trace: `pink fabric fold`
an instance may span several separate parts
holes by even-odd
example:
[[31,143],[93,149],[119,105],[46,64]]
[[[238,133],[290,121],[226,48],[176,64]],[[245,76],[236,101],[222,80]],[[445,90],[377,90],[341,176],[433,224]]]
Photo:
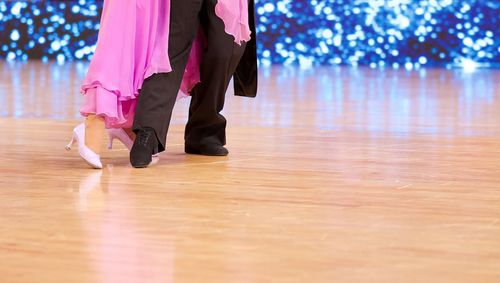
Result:
[[[128,128],[132,126],[138,96],[142,85],[145,79],[156,73],[164,73],[172,71],[168,55],[170,0],[145,0],[139,1],[105,0],[96,50],[81,88],[84,98],[84,103],[80,111],[83,116],[94,114],[104,117],[107,128]],[[226,32],[234,37],[236,43],[240,44],[245,41],[249,41],[251,33],[248,22],[248,5],[247,0],[219,0],[216,6],[216,14],[223,20]],[[200,80],[199,68],[201,60],[203,45],[203,36],[200,34],[194,44],[190,56],[185,72],[178,98],[186,97],[190,91]]]
[[249,25],[248,0],[219,0],[216,6],[215,11],[216,15],[223,20],[225,27],[225,32],[231,35],[235,38],[235,42],[241,45],[242,42],[248,42],[251,38],[251,31]]

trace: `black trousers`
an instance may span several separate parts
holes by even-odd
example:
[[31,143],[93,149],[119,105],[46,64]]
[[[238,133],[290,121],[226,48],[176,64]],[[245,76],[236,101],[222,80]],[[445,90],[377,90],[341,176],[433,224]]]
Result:
[[171,13],[169,43],[169,57],[173,71],[169,73],[158,73],[145,80],[140,93],[133,129],[136,133],[139,129],[148,127],[154,129],[159,144],[158,151],[164,151],[166,146],[166,138],[174,106],[193,42],[201,25],[208,41],[208,46],[204,51],[200,69],[201,81],[193,90],[189,111],[189,118],[185,131],[185,142],[190,145],[197,146],[208,144],[226,145],[225,131],[227,122],[224,116],[220,114],[224,106],[225,96],[229,83],[244,52],[245,46],[236,44],[233,37],[225,32],[223,22],[215,13],[216,0],[171,0]]

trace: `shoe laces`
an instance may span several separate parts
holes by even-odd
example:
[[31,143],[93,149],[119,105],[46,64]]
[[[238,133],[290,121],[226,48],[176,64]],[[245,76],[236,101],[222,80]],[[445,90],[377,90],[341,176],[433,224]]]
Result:
[[146,146],[147,146],[150,139],[152,135],[152,132],[150,131],[141,131],[139,135],[137,137],[139,144]]

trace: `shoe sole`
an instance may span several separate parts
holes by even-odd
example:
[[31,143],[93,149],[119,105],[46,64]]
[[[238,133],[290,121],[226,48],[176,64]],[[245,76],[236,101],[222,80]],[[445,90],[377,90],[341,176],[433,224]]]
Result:
[[82,161],[83,159],[85,163],[89,165],[92,169],[96,169],[100,170],[104,168],[95,165],[82,158]]
[[152,156],[152,160],[149,164],[145,165],[132,165],[134,168],[141,169],[156,165],[159,161],[159,156],[160,155],[156,154]]
[[214,153],[215,154],[205,153],[201,151],[197,150],[195,150],[190,148],[186,148],[185,151],[186,154],[196,155],[211,156],[226,156],[229,154],[227,153],[222,153],[218,154]]
[[193,155],[211,156],[217,157],[221,157],[228,156],[228,154],[215,154],[201,153],[189,152],[185,152],[186,154]]

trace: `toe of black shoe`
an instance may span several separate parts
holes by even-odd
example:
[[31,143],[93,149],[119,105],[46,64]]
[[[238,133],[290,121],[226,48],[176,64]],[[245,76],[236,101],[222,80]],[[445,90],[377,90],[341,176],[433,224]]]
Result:
[[150,152],[146,149],[137,148],[133,147],[130,153],[130,161],[131,165],[135,168],[144,168],[148,167],[151,163],[152,161],[152,157]]
[[211,156],[226,156],[230,153],[229,152],[224,146],[218,145],[205,145],[197,147],[186,145],[185,148],[185,152],[189,154],[193,154]]

